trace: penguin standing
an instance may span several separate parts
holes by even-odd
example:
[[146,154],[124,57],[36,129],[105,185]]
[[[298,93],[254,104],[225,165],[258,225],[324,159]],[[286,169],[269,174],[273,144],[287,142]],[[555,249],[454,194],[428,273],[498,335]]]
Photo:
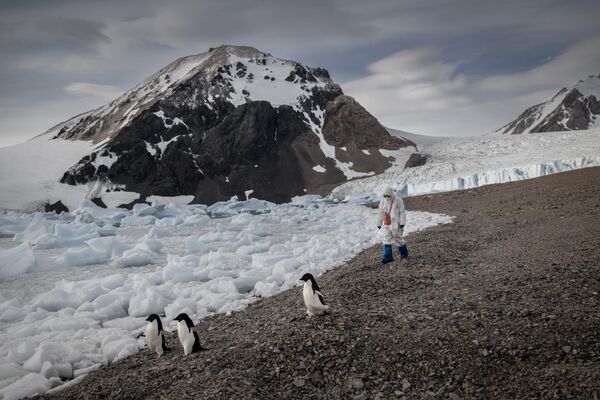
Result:
[[194,326],[193,322],[186,313],[182,313],[173,319],[177,321],[177,332],[179,340],[182,346],[184,351],[184,355],[190,354],[194,352],[205,350],[200,344],[199,339],[197,332],[192,330]]
[[325,304],[323,295],[320,291],[320,289],[313,275],[309,273],[307,273],[302,276],[301,280],[305,282],[303,288],[303,297],[305,305],[307,309],[307,314],[311,317],[314,315],[323,315],[329,308],[329,306]]
[[149,321],[145,333],[146,343],[150,351],[157,353],[159,357],[166,351],[165,338],[163,334],[163,330],[162,323],[160,317],[156,314],[151,314],[145,321]]

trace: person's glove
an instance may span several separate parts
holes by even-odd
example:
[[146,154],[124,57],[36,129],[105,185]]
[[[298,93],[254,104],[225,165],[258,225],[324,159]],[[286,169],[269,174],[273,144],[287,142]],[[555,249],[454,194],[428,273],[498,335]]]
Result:
[[378,229],[382,228],[380,227],[382,226],[377,226]]

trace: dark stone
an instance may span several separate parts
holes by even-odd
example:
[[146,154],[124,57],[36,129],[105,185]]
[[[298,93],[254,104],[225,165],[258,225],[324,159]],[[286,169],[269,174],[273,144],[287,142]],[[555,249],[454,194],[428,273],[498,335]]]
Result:
[[423,154],[419,153],[412,153],[409,158],[406,162],[404,167],[406,168],[410,168],[425,165],[427,161],[427,156]]
[[53,212],[57,214],[64,213],[69,213],[69,209],[60,201],[58,201],[52,204],[46,203],[44,207],[44,211],[47,212]]
[[101,198],[96,197],[91,199],[91,201],[99,207],[103,208],[107,208],[106,204],[105,204]]
[[314,76],[325,80],[330,79],[330,76],[327,70],[323,68],[311,68],[310,70]]

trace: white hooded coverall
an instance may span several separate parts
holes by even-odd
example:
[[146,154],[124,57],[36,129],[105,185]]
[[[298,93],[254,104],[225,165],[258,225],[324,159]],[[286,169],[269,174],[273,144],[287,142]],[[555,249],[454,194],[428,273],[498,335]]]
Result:
[[[394,196],[388,198],[384,197],[380,200],[378,211],[378,221],[377,226],[381,226],[378,236],[379,240],[385,245],[390,245],[394,244],[398,246],[403,246],[405,243],[403,236],[404,229],[403,227],[406,223],[406,210],[402,198]],[[393,203],[390,214],[391,216],[391,225],[389,226],[383,225],[383,220],[384,214],[390,210],[390,203],[393,198]]]

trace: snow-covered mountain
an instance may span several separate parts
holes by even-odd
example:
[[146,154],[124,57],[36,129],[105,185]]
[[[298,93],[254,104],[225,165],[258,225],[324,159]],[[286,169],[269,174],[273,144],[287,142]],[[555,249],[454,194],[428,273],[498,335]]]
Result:
[[222,46],[201,54],[182,58],[168,65],[109,104],[73,118],[50,129],[44,136],[52,138],[93,141],[97,148],[63,173],[62,182],[72,185],[96,183],[97,197],[106,191],[117,190],[140,193],[140,201],[151,195],[171,196],[192,195],[196,202],[211,203],[236,195],[242,199],[250,193],[255,197],[280,202],[305,193],[326,193],[334,186],[349,179],[380,173],[407,157],[408,152],[402,150],[413,143],[390,135],[378,121],[353,99],[345,95],[324,69],[307,67],[297,62],[279,59],[250,47]]
[[582,130],[600,127],[600,74],[592,75],[572,86],[563,88],[549,100],[526,109],[518,118],[496,131],[503,134],[513,134],[547,132],[570,130]]

